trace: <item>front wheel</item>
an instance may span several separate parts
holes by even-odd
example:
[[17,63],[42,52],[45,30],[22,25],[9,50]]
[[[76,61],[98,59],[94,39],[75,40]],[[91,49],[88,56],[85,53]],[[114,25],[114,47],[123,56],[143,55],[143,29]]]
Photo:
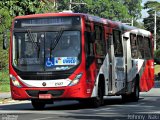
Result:
[[103,92],[104,92],[102,88],[102,87],[101,83],[99,86],[98,84],[98,93],[97,97],[91,99],[91,103],[93,107],[98,107],[104,104],[104,101],[103,96],[104,96]]
[[32,99],[34,100],[31,100],[33,108],[37,110],[41,110],[44,109],[44,108],[46,104],[45,105],[44,101],[41,101],[37,99]]

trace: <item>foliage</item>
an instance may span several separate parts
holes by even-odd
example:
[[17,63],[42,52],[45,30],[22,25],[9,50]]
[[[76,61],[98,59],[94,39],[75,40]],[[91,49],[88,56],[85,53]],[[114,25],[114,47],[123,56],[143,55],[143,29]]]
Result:
[[[119,0],[120,1],[114,0],[73,0],[74,2],[85,3],[87,4],[83,5],[74,5],[73,9],[71,9],[75,12],[87,13],[98,16],[114,20],[123,21],[121,20],[125,21],[132,18],[133,16],[136,20],[139,16],[141,16],[140,12],[141,10],[141,0],[136,0],[138,2],[135,2],[135,0]],[[69,0],[62,0],[64,1],[59,1],[58,8],[59,11],[61,11],[65,9],[70,9],[68,8],[69,4]]]
[[[2,39],[3,39],[2,33],[5,31],[7,30],[5,29],[9,29],[11,24],[11,16],[10,16],[8,11],[6,10],[8,9],[3,8],[1,9],[0,10],[0,17],[1,15],[0,20],[0,24],[1,22],[0,27],[0,57],[1,55],[0,62],[0,71],[3,67],[4,69],[8,64],[8,50],[5,50],[1,49],[4,47],[2,47],[3,43]],[[9,40],[9,33],[7,36]]]
[[128,10],[128,14],[130,15],[135,19],[137,19],[141,17],[141,14],[140,13],[142,9],[141,2],[142,4],[142,0],[122,0],[122,1],[127,8]]
[[1,33],[10,27],[11,23],[11,18],[7,9],[3,8],[1,9],[0,10],[0,33]]
[[154,53],[154,57],[159,58],[160,58],[160,49],[156,50]]
[[157,31],[156,29],[157,33],[157,42],[156,40],[157,46],[155,47],[160,48],[160,25],[159,27],[160,23],[160,15],[159,17],[160,11],[160,2],[153,1],[149,1],[145,3],[144,6],[145,9],[148,9],[148,11],[147,11],[149,15],[146,19],[145,17],[143,21],[144,22],[144,26],[145,28],[153,33],[154,33],[154,12],[156,9],[157,13]]
[[154,1],[147,1],[144,5],[144,9],[149,9],[148,12],[149,14],[153,14],[155,10],[158,11],[160,11],[160,2]]
[[154,70],[156,76],[160,71],[160,65],[155,65],[154,69],[155,71]]
[[9,12],[11,16],[25,15],[37,13],[50,12],[56,10],[50,6],[52,6],[52,3],[49,2],[46,0],[41,1],[43,0],[1,0],[0,3],[0,7],[7,9],[8,9]]
[[10,90],[10,83],[9,76],[8,69],[2,69],[4,70],[0,70],[0,92],[9,92]]
[[3,50],[2,47],[3,49],[2,44],[2,35],[0,35],[0,57],[1,55],[0,60],[0,71],[5,68],[8,68],[8,50]]

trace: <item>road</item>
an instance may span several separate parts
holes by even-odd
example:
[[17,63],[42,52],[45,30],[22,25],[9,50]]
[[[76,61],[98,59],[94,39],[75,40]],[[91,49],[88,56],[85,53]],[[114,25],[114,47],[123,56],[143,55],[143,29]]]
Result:
[[39,110],[39,111],[33,109],[30,103],[30,101],[25,101],[12,104],[8,104],[0,105],[0,119],[5,120],[8,118],[11,118],[7,120],[11,120],[15,119],[13,120],[49,120],[78,120],[82,119],[89,120],[91,119],[96,120],[102,120],[100,119],[109,120],[122,120],[127,119],[146,120],[148,117],[148,120],[159,120],[160,118],[160,88],[153,88],[152,90],[146,93],[141,93],[140,99],[139,102],[131,102],[123,103],[120,97],[112,97],[105,99],[105,105],[101,107],[94,109],[96,108],[90,108],[78,103],[77,101],[67,101],[55,102],[55,104],[46,106],[47,107],[43,110]]

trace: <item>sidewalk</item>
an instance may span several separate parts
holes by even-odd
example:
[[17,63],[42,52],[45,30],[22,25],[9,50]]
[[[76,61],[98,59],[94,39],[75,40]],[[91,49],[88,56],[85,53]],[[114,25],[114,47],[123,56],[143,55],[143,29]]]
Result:
[[10,92],[6,92],[4,93],[0,93],[0,99],[11,98],[11,93]]

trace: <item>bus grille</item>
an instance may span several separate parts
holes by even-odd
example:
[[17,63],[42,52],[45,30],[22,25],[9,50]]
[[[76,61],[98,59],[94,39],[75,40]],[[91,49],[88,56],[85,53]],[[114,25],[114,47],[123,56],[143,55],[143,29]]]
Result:
[[50,94],[54,97],[60,97],[64,92],[64,90],[51,90],[47,91],[33,90],[26,90],[27,94],[32,97],[38,97],[39,94]]
[[51,80],[60,79],[64,79],[68,78],[70,74],[61,74],[59,75],[19,75],[22,79],[27,80]]

